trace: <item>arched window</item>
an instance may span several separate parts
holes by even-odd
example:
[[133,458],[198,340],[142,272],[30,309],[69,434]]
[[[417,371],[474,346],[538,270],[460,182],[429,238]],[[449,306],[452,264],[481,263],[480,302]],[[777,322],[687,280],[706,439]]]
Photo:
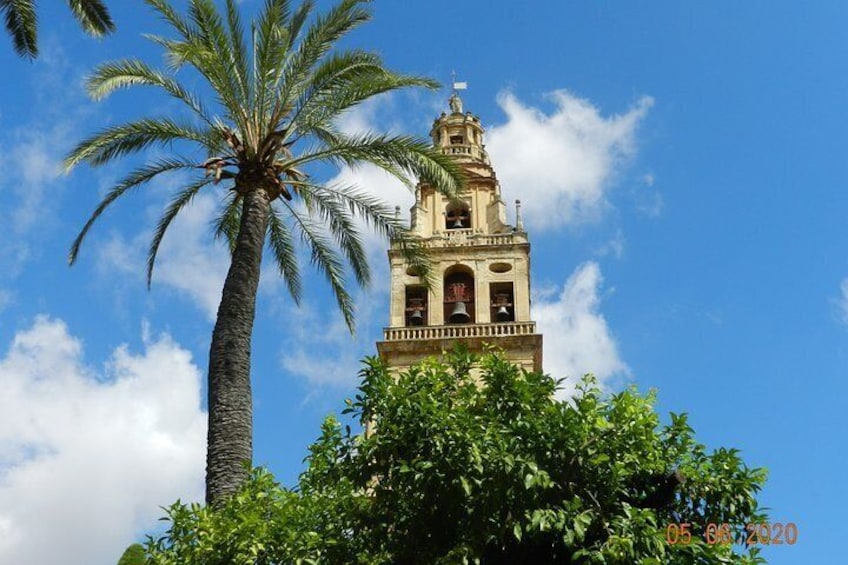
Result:
[[474,323],[475,319],[474,280],[473,272],[467,267],[458,265],[446,270],[444,281],[444,319],[447,324],[457,324]]
[[447,207],[445,216],[446,220],[446,229],[467,229],[471,227],[471,217],[469,207],[467,203],[460,201],[451,202]]

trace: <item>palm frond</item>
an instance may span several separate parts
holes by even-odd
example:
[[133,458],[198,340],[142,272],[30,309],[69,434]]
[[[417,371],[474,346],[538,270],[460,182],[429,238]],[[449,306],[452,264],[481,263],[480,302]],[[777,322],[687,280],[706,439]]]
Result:
[[231,50],[231,59],[232,67],[236,72],[236,77],[243,92],[243,96],[247,105],[253,105],[252,81],[249,69],[247,46],[245,42],[245,34],[236,0],[226,0],[226,7],[228,40]]
[[177,30],[185,41],[192,41],[196,37],[196,33],[191,24],[178,13],[170,4],[167,0],[143,0],[149,5],[154,8],[167,23],[176,30]]
[[321,225],[302,215],[292,206],[288,202],[282,201],[291,213],[294,226],[300,234],[302,242],[310,248],[311,254],[311,262],[328,281],[335,296],[338,306],[349,329],[353,334],[355,326],[354,313],[355,308],[352,298],[345,288],[346,284],[343,263],[337,252],[333,248],[332,242],[323,230]]
[[391,240],[392,247],[399,250],[407,263],[411,268],[420,277],[423,282],[425,287],[432,288],[439,282],[437,274],[432,268],[432,255],[419,236],[414,233],[408,228],[397,221],[392,231]]
[[[388,71],[378,64],[369,62],[345,68],[334,68],[336,64],[326,71],[322,67],[317,71],[333,73],[329,77],[326,87],[311,92],[297,112],[303,117],[298,120],[299,129],[309,131],[312,127],[322,125],[329,121],[337,118],[341,113],[374,96],[410,87],[437,88],[439,83],[423,77],[397,74]],[[328,59],[325,64],[337,63]]]
[[297,259],[297,250],[291,232],[284,219],[272,204],[270,210],[268,230],[269,244],[272,250],[279,270],[289,292],[296,304],[300,304],[302,296],[302,284],[299,265]]
[[199,98],[187,90],[176,80],[152,68],[142,61],[133,59],[110,62],[100,65],[87,80],[87,88],[90,96],[96,100],[104,98],[116,90],[136,85],[151,86],[161,88],[171,96],[184,103],[205,122],[209,125],[213,125],[212,120]]
[[315,6],[315,0],[302,0],[300,4],[293,13],[289,21],[288,31],[289,33],[289,43],[286,50],[291,50],[301,35],[303,28]]
[[138,152],[153,146],[162,145],[180,141],[192,141],[204,146],[214,143],[214,134],[208,130],[201,130],[189,124],[180,124],[168,118],[155,119],[148,118],[107,128],[80,142],[68,155],[64,161],[65,170],[69,170],[84,160],[94,167],[116,158]]
[[364,222],[366,226],[377,231],[380,236],[389,239],[393,238],[396,227],[398,223],[395,218],[395,210],[378,196],[370,194],[361,188],[353,185],[326,185],[295,181],[291,183],[301,193],[307,193],[311,196],[334,200],[340,205],[346,207],[350,214]]
[[362,245],[360,233],[353,221],[351,209],[343,199],[338,198],[336,193],[325,190],[320,190],[320,186],[301,184],[299,192],[303,199],[305,204],[311,215],[321,220],[326,226],[347,260],[359,285],[364,287],[370,284],[370,272],[367,255]]
[[268,115],[273,95],[273,86],[275,77],[279,75],[279,70],[289,51],[290,38],[287,25],[290,15],[289,0],[267,0],[264,9],[259,16],[257,24],[254,28],[254,66],[253,81],[255,89],[256,113],[264,117]]
[[[367,69],[376,70],[383,68],[379,56],[359,50],[354,50],[348,52],[331,54],[316,68],[308,85],[300,94],[299,99],[293,104],[294,108],[289,118],[291,122],[299,124],[301,115],[308,114],[312,109],[315,100],[325,96],[335,88],[343,87],[344,80]],[[282,100],[279,99],[271,118],[276,125],[284,117]]]
[[77,258],[80,247],[88,232],[95,222],[112,203],[127,192],[145,184],[161,174],[189,168],[196,168],[192,163],[178,159],[162,159],[152,164],[137,168],[125,177],[106,194],[89,218],[73,242],[68,256],[69,264],[73,265]]
[[231,254],[234,250],[241,221],[242,205],[242,196],[234,191],[229,191],[225,197],[226,201],[221,214],[213,221],[215,239],[225,239]]
[[[358,187],[347,185],[311,185],[310,191],[315,194],[320,194],[327,198],[336,200],[340,204],[346,206],[354,216],[362,220],[369,228],[373,229],[401,252],[408,264],[418,272],[427,287],[436,283],[431,266],[431,254],[418,237],[405,226],[404,222],[395,217],[393,209],[377,196],[369,194]],[[303,192],[302,183],[292,183],[298,188],[299,192]]]
[[221,18],[217,13],[213,4],[207,0],[192,0],[189,9],[189,18],[184,18],[165,0],[144,0],[158,12],[163,19],[179,32],[182,40],[174,40],[152,35],[145,36],[165,48],[169,67],[174,71],[186,63],[192,65],[208,81],[220,103],[227,111],[239,130],[244,131],[248,129],[248,121],[241,96],[242,92],[232,75],[232,55]]
[[212,0],[190,0],[188,13],[197,33],[196,43],[206,51],[206,56],[188,61],[209,81],[220,101],[242,133],[244,142],[249,149],[258,145],[256,126],[249,118],[247,108],[249,100],[247,69],[237,65],[223,20]]
[[308,163],[316,161],[332,161],[339,165],[353,166],[365,162],[374,164],[410,186],[409,178],[397,171],[404,171],[425,181],[449,196],[455,195],[460,188],[461,170],[455,161],[426,142],[409,136],[391,136],[368,134],[346,136],[339,134],[337,143],[326,147],[318,147],[307,151],[286,163],[287,167],[301,168]]
[[146,262],[147,280],[148,289],[151,286],[154,266],[160,245],[168,228],[174,219],[185,206],[189,204],[201,189],[214,181],[211,179],[203,178],[187,186],[174,197],[160,218],[154,231],[151,241]]
[[288,102],[298,99],[308,88],[308,81],[312,70],[329,51],[337,41],[354,28],[370,19],[370,12],[362,6],[369,0],[343,0],[326,13],[318,17],[310,26],[301,41],[286,62],[284,68],[280,69],[279,79],[275,82],[283,88],[278,97]]
[[5,26],[12,38],[15,51],[18,55],[32,59],[38,55],[37,38],[37,17],[33,0],[0,0],[0,11],[4,13]]
[[101,0],[68,0],[68,3],[74,15],[84,30],[91,35],[98,37],[114,31],[115,27],[108,10]]

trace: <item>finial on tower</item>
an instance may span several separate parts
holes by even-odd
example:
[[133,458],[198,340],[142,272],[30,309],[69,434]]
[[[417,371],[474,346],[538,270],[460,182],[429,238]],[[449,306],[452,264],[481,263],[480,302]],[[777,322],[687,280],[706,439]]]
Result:
[[467,82],[456,82],[456,72],[452,70],[452,94],[449,100],[449,103],[452,113],[463,113],[462,101],[458,95],[458,91],[467,89]]
[[517,199],[515,200],[516,214],[516,230],[520,231],[524,231],[523,223],[523,219],[521,213],[521,201]]

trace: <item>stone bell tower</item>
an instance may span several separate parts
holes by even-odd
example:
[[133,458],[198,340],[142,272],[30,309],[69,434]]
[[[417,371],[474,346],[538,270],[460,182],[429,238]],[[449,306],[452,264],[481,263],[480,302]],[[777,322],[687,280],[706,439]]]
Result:
[[398,249],[389,249],[391,279],[390,318],[383,340],[377,343],[378,352],[391,368],[404,369],[426,357],[452,349],[456,341],[464,342],[471,351],[481,352],[487,343],[501,348],[510,360],[530,370],[542,370],[542,339],[530,317],[530,246],[521,218],[520,203],[516,201],[515,226],[506,223],[506,207],[501,198],[500,186],[483,144],[483,129],[478,117],[463,111],[462,101],[455,90],[450,99],[450,112],[437,118],[430,133],[434,146],[457,160],[466,177],[466,188],[454,199],[449,199],[424,182],[417,185],[415,203],[411,210],[411,228],[430,250],[435,283],[428,290]]

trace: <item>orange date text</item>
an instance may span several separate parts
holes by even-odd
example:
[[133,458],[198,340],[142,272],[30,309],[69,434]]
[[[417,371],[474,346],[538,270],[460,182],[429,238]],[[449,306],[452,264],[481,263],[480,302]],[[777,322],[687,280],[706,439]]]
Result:
[[697,525],[689,523],[669,523],[666,529],[666,540],[669,545],[686,545],[692,543],[694,532],[703,537],[703,541],[709,545],[722,544],[732,544],[738,541],[746,546],[757,545],[793,545],[797,542],[799,533],[796,524],[792,522],[784,523],[777,522],[773,523],[747,523],[744,528],[737,530],[729,524],[723,523],[719,524],[711,523],[707,524],[705,528],[701,528]]

